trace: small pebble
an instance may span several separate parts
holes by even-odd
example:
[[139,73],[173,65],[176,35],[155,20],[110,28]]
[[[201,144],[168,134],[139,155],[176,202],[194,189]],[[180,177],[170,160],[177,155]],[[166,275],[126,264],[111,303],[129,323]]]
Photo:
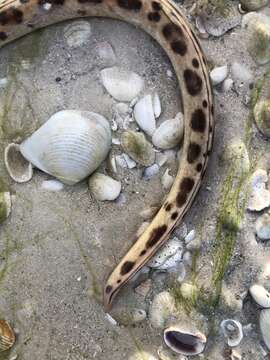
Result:
[[269,240],[270,238],[270,215],[269,213],[265,213],[267,214],[264,214],[257,219],[255,227],[256,227],[256,233],[259,239],[264,240]]
[[149,180],[155,176],[159,173],[159,166],[157,164],[153,164],[152,166],[145,168],[144,172],[143,173],[143,179],[147,181],[148,180]]
[[55,192],[60,191],[64,188],[64,184],[59,181],[55,180],[50,180],[46,181],[43,181],[41,185],[41,187],[45,190],[51,191]]
[[226,64],[225,66],[217,67],[213,69],[210,73],[210,77],[214,86],[217,85],[221,83],[225,80],[228,75],[228,67]]

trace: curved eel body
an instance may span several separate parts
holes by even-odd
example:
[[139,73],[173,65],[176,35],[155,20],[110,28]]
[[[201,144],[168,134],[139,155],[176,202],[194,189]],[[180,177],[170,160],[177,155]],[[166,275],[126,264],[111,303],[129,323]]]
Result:
[[177,176],[164,204],[145,232],[140,236],[109,277],[104,288],[104,304],[106,311],[110,309],[113,299],[123,285],[138,272],[165,242],[176,225],[180,222],[190,206],[200,186],[207,164],[209,155],[212,145],[214,125],[212,92],[205,59],[198,41],[192,30],[176,5],[170,0],[16,0],[0,0],[0,47],[36,29],[68,19],[87,16],[103,16],[126,21],[145,30],[159,43],[168,55],[176,73],[181,89],[183,109],[185,121],[185,132],[183,149]]

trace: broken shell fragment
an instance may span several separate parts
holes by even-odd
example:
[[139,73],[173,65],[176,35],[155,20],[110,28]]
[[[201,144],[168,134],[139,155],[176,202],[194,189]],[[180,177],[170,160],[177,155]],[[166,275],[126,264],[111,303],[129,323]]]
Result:
[[262,169],[257,169],[253,174],[250,180],[252,190],[251,191],[250,197],[248,203],[248,210],[253,211],[260,211],[270,206],[270,193],[266,188],[266,184],[268,180],[268,176],[266,171]]
[[9,192],[0,192],[0,224],[5,220],[6,220],[9,215],[10,215],[11,209],[11,197]]
[[121,190],[121,183],[115,180],[110,177],[100,173],[95,173],[90,177],[89,182],[89,188],[96,200],[103,201],[112,201],[116,199],[120,194]]
[[65,110],[55,114],[33,134],[20,145],[20,150],[23,156],[34,165],[41,170],[55,177],[65,184],[72,185],[82,180],[95,171],[98,167],[105,159],[110,149],[111,143],[111,131],[108,121],[102,116],[93,112],[72,110]]
[[269,351],[270,349],[270,309],[265,309],[260,312],[260,318],[259,320],[261,333],[265,344],[267,347]]
[[174,237],[174,238],[169,240],[157,253],[148,263],[147,266],[151,267],[152,268],[162,270],[166,270],[175,266],[181,261],[183,253],[183,246],[181,242],[178,238]]
[[153,164],[155,160],[155,153],[153,148],[151,144],[146,140],[145,136],[141,133],[133,131],[125,131],[121,137],[121,145],[126,153],[135,161],[141,165],[145,166],[149,166]]
[[226,65],[224,66],[222,66],[214,68],[210,73],[210,77],[212,81],[213,86],[217,85],[221,83],[225,80],[228,75],[228,66]]
[[136,121],[138,125],[147,135],[152,136],[156,128],[156,122],[153,103],[153,100],[151,95],[146,95],[146,96],[139,100],[136,104],[134,110],[134,116]]
[[223,334],[227,341],[228,346],[233,347],[238,346],[242,340],[243,338],[243,332],[241,323],[239,321],[231,319],[226,319],[221,322],[221,329]]
[[249,291],[254,301],[260,306],[264,308],[270,308],[270,293],[262,286],[258,284],[253,284],[249,289]]
[[264,241],[266,240],[270,240],[270,215],[269,213],[265,213],[258,218],[255,225],[256,231],[256,233],[259,239]]
[[89,39],[91,35],[91,27],[89,22],[84,20],[77,20],[79,21],[74,21],[68,24],[64,29],[64,37],[69,47],[77,47],[81,46],[86,43]]
[[206,336],[197,330],[192,330],[187,327],[179,325],[181,326],[172,326],[164,330],[164,340],[167,346],[172,349],[176,353],[188,356],[198,355],[204,351],[207,341]]
[[117,100],[120,101],[128,102],[134,99],[142,90],[144,86],[144,82],[142,78],[137,74],[119,67],[114,66],[114,67],[103,69],[101,72],[101,78],[103,85],[111,96]]
[[169,292],[165,291],[162,292],[157,294],[154,298],[149,310],[149,319],[151,323],[151,325],[155,328],[163,328],[169,316],[174,312],[175,306],[175,301],[173,297]]
[[20,145],[18,144],[10,143],[5,149],[4,156],[4,160],[6,168],[8,172],[8,173],[13,180],[19,183],[23,183],[28,181],[32,179],[33,173],[33,169],[32,164],[23,157],[20,151]]
[[15,336],[13,331],[9,324],[6,320],[0,320],[0,352],[5,351],[9,349],[14,345],[15,341]]

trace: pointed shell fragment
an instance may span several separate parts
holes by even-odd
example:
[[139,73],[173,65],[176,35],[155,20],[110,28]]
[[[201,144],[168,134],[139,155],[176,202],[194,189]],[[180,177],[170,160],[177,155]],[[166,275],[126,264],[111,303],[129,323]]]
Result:
[[15,341],[15,336],[13,331],[11,327],[7,321],[5,320],[0,320],[0,352],[5,351],[9,349],[14,345]]
[[270,349],[270,309],[263,309],[260,313],[260,317],[259,321],[261,333],[265,344],[267,347],[269,351]]
[[270,293],[262,286],[258,284],[253,284],[249,289],[249,291],[254,301],[260,306],[264,308],[270,308]]
[[66,184],[72,185],[82,180],[95,171],[100,164],[104,161],[110,149],[111,143],[111,131],[108,121],[102,116],[93,112],[72,110],[64,110],[55,114],[33,134],[20,145],[20,150],[23,156],[34,165],[41,170],[55,177]]
[[5,148],[4,156],[4,160],[6,168],[8,172],[8,173],[13,180],[19,183],[22,183],[27,182],[32,179],[33,173],[33,169],[32,164],[23,157],[20,151],[20,145],[12,143]]
[[9,192],[0,192],[0,224],[5,220],[6,220],[9,215],[10,215],[11,209],[11,197]]
[[136,104],[134,110],[134,116],[136,121],[138,125],[147,135],[152,136],[156,128],[156,123],[154,109],[153,103],[153,99],[151,95],[146,95],[146,96],[139,100]]
[[166,150],[166,149],[170,149],[178,145],[182,139],[183,138],[184,130],[184,126],[183,117],[181,113],[180,115],[178,115],[173,119],[168,120],[162,123],[157,129],[154,133],[152,139],[153,144],[158,148]]
[[233,347],[238,346],[242,340],[243,338],[243,332],[241,323],[239,321],[231,319],[226,319],[221,322],[221,329],[223,334],[227,341],[228,346]]
[[101,78],[103,85],[110,95],[117,100],[127,102],[131,101],[138,96],[143,89],[144,85],[144,81],[139,75],[135,73],[116,66],[104,69],[101,72]]
[[96,199],[100,201],[112,201],[116,199],[120,194],[121,190],[121,183],[115,180],[110,177],[100,173],[95,173],[90,177],[89,182],[89,188],[91,192]]
[[175,352],[183,355],[190,356],[197,355],[203,352],[205,348],[207,340],[205,335],[199,331],[195,329],[189,329],[189,326],[175,325],[177,326],[172,326],[164,330],[164,340],[167,346],[171,348]]
[[151,144],[146,140],[145,136],[141,133],[133,131],[124,131],[121,137],[121,145],[126,153],[135,161],[140,164],[144,166],[149,166],[153,164],[155,160],[155,153],[153,148]]

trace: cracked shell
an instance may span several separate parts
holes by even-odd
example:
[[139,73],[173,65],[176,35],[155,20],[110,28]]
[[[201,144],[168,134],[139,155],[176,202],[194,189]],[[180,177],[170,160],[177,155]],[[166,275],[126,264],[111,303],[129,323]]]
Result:
[[0,352],[5,351],[9,349],[14,345],[15,341],[15,336],[13,331],[11,327],[7,321],[1,319],[0,322]]

